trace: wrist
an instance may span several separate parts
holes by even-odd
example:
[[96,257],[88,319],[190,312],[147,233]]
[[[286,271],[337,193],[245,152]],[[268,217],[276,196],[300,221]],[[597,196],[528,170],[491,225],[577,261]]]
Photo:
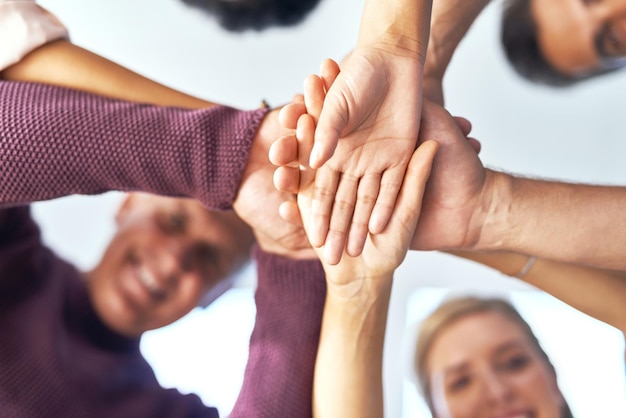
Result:
[[326,268],[326,276],[328,296],[341,301],[357,305],[367,305],[377,298],[377,296],[390,290],[393,279],[393,273],[374,275],[370,274],[355,278],[354,275],[340,275],[330,272]]
[[478,238],[470,248],[474,250],[502,250],[508,248],[511,237],[515,236],[517,232],[510,223],[510,218],[514,185],[514,177],[504,173],[487,169],[486,172],[485,184],[481,192],[479,208],[482,208],[477,215],[472,217],[470,224],[475,226],[469,228],[475,230]]
[[431,1],[421,2],[401,0],[385,0],[384,2],[368,0],[363,10],[357,45],[363,46],[368,45],[383,45],[383,49],[395,55],[409,55],[417,59],[424,64],[430,29],[430,23]]

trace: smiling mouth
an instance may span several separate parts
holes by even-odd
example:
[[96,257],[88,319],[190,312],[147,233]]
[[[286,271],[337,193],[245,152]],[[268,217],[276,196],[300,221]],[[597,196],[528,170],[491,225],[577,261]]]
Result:
[[132,270],[134,278],[150,297],[153,301],[160,301],[166,298],[166,290],[161,285],[154,272],[143,263],[141,261],[137,255],[133,253],[129,257],[130,266]]
[[527,411],[523,412],[515,412],[498,415],[497,414],[497,418],[534,418],[535,414],[531,411]]

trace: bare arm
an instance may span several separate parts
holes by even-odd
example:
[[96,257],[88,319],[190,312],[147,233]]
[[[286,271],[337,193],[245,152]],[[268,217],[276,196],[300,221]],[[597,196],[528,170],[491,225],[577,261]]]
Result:
[[2,71],[1,76],[4,80],[47,83],[81,90],[117,99],[167,106],[190,108],[204,108],[215,104],[175,90],[142,76],[109,60],[73,44],[66,40],[60,40],[42,46],[28,54],[23,60]]
[[[611,325],[625,332],[626,328],[626,272],[601,269],[543,259],[537,259],[535,263],[521,279],[526,282],[552,295],[573,307],[595,318]],[[469,259],[493,268],[509,276],[516,276],[530,257],[519,253],[499,252],[461,252],[451,251],[452,254]]]
[[[316,252],[321,259],[326,274],[327,292],[314,380],[313,403],[314,417],[325,418],[337,417],[380,418],[384,413],[382,381],[382,358],[388,305],[394,271],[404,258],[419,215],[423,192],[437,147],[433,140],[418,148],[412,155],[408,168],[408,175],[403,184],[388,227],[382,233],[368,236],[363,251],[359,256],[353,257],[343,254],[339,263],[329,263],[323,259],[324,248],[317,248]],[[315,171],[306,169],[301,172],[294,191],[298,192],[298,205],[304,224],[308,225],[307,234],[311,234],[311,226],[308,222],[313,213]],[[299,117],[298,126],[306,133],[302,139],[308,143],[313,142],[313,132],[307,128],[313,124],[313,115],[319,114],[323,100],[314,100],[308,108],[309,113]]]
[[515,177],[497,172],[491,185],[489,212],[475,248],[480,249],[509,250],[560,261],[611,269],[626,270],[626,258],[623,253],[626,246],[626,188],[566,183]]
[[442,106],[444,101],[442,87],[442,82],[447,68],[457,47],[477,17],[491,0],[434,0],[432,7],[431,28],[424,72],[424,95]]

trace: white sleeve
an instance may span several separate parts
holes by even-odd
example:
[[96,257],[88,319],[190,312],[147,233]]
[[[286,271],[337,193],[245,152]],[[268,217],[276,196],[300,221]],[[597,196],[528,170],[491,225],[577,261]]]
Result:
[[18,62],[27,54],[40,46],[52,41],[69,37],[67,29],[55,16],[40,6],[36,4],[34,0],[0,0],[0,71]]

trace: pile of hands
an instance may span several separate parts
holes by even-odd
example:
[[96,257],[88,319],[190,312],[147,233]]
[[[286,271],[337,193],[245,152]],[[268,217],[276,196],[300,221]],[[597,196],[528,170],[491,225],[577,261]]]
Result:
[[[257,133],[239,194],[234,206],[239,215],[253,227],[259,244],[264,250],[295,258],[320,257],[329,280],[342,281],[392,272],[404,259],[409,249],[427,250],[471,249],[478,242],[490,199],[488,188],[490,172],[484,168],[478,157],[480,143],[469,136],[472,125],[465,119],[452,117],[445,109],[422,96],[421,79],[411,76],[420,70],[407,68],[404,62],[390,64],[390,57],[378,57],[374,54],[353,54],[340,66],[332,60],[323,61],[319,75],[308,76],[304,84],[304,94],[295,96],[290,104],[270,112]],[[384,69],[390,67],[400,69],[398,75]]]

